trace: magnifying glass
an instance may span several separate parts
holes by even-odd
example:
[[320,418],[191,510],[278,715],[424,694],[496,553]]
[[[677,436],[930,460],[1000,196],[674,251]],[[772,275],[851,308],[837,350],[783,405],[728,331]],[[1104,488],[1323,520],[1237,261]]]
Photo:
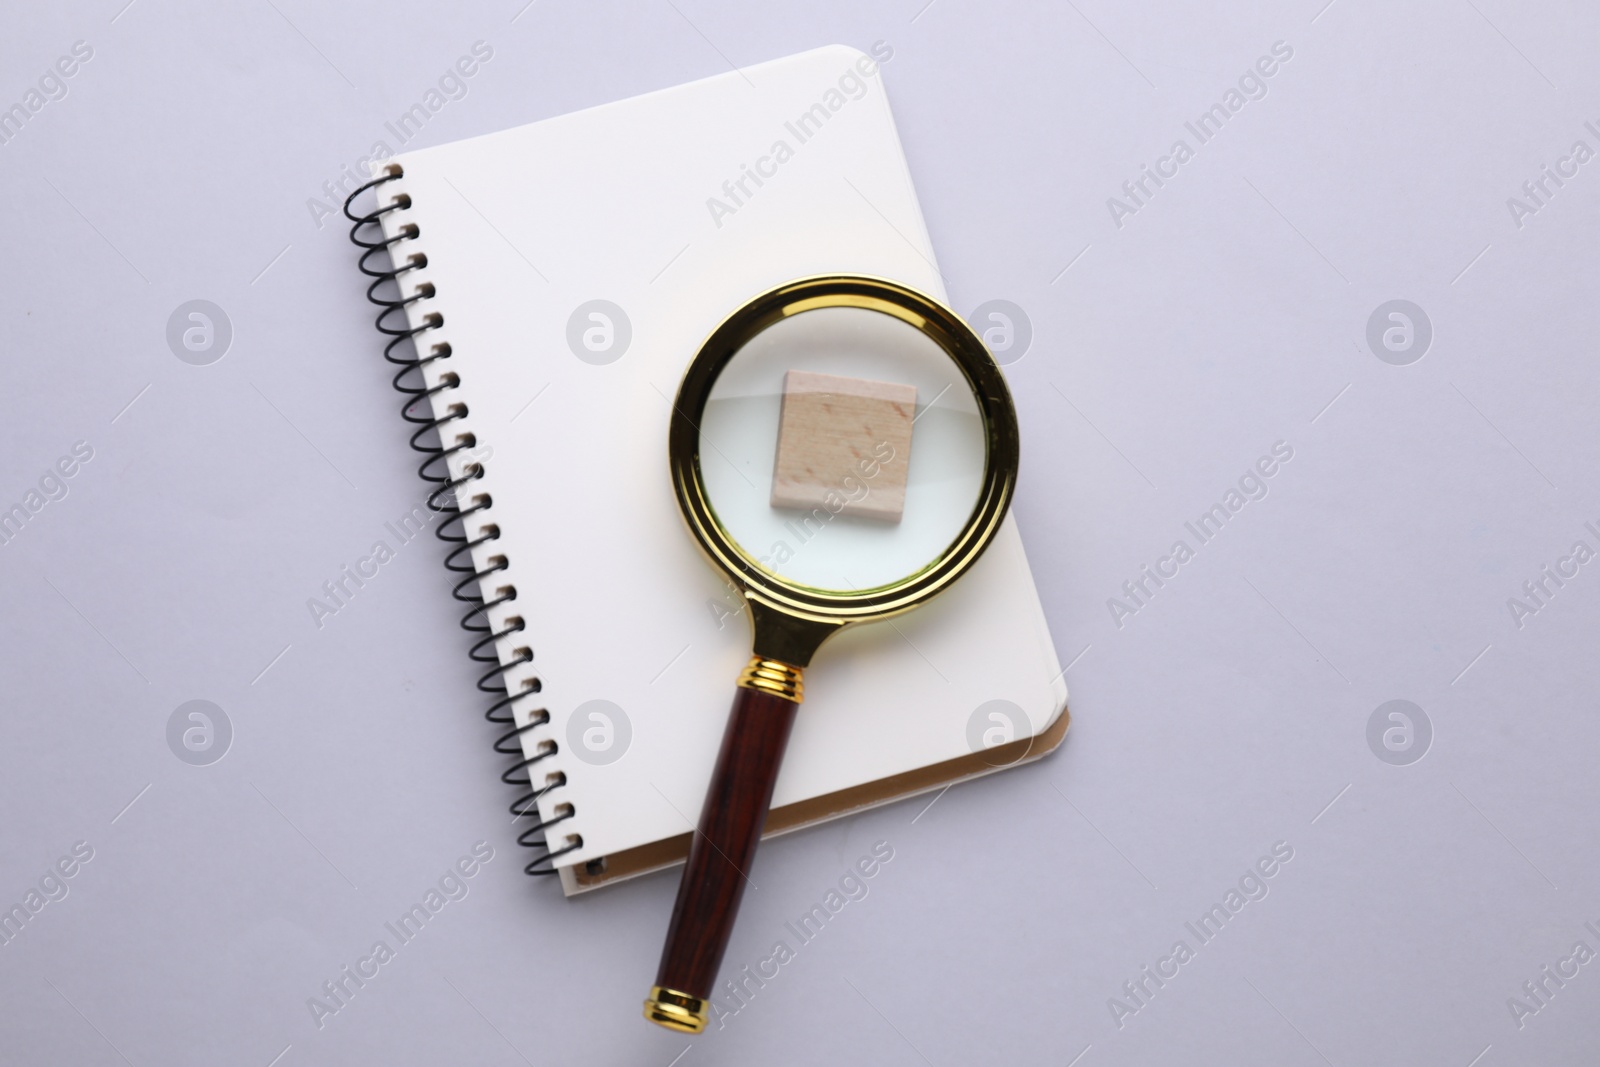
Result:
[[1014,493],[1020,447],[1015,411],[1002,374],[982,341],[955,313],[927,295],[895,282],[855,274],[802,278],[761,294],[734,312],[706,340],[687,369],[674,403],[669,434],[670,470],[679,507],[697,544],[747,600],[754,631],[752,657],[737,679],[733,704],[678,894],[654,987],[644,1005],[647,1019],[671,1029],[698,1034],[707,1025],[709,1002],[773,794],[781,760],[803,693],[803,673],[823,641],[847,625],[887,618],[923,604],[966,573],[996,536]]

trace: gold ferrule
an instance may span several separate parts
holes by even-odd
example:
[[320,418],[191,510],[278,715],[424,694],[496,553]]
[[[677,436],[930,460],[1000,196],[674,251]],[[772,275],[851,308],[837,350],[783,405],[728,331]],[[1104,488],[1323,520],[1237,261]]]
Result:
[[682,1032],[697,1034],[703,1032],[709,1020],[705,999],[659,986],[651,988],[649,997],[644,1003],[644,1015],[650,1021],[666,1028]]
[[786,663],[757,656],[753,656],[740,674],[737,681],[738,686],[772,694],[798,704],[804,700],[803,669]]

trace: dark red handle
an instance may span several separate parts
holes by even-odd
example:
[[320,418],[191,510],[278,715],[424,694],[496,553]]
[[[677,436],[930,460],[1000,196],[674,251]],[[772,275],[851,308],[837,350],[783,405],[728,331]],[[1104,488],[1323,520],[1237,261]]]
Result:
[[740,687],[735,698],[681,882],[651,999],[645,1003],[647,1018],[669,1027],[695,1033],[704,1027],[706,1007],[729,940],[770,804],[781,761],[799,704],[774,693]]

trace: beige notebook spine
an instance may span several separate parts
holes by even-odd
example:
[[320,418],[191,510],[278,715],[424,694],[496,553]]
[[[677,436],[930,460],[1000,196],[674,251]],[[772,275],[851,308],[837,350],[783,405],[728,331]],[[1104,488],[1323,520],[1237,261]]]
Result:
[[[1064,703],[1056,717],[1044,731],[981,751],[770,810],[762,840],[942,788],[1036,760],[1056,750],[1064,740],[1070,724],[1070,712]],[[562,869],[563,880],[571,879],[570,894],[685,863],[693,833],[687,832],[671,838],[609,855],[593,872],[584,866]]]

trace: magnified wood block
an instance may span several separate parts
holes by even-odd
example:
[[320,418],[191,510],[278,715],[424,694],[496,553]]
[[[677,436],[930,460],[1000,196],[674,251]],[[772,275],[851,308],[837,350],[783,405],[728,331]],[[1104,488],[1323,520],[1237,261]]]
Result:
[[915,386],[791,370],[785,376],[771,502],[772,507],[806,509],[822,508],[833,514],[854,515],[898,524],[903,514],[916,398]]

